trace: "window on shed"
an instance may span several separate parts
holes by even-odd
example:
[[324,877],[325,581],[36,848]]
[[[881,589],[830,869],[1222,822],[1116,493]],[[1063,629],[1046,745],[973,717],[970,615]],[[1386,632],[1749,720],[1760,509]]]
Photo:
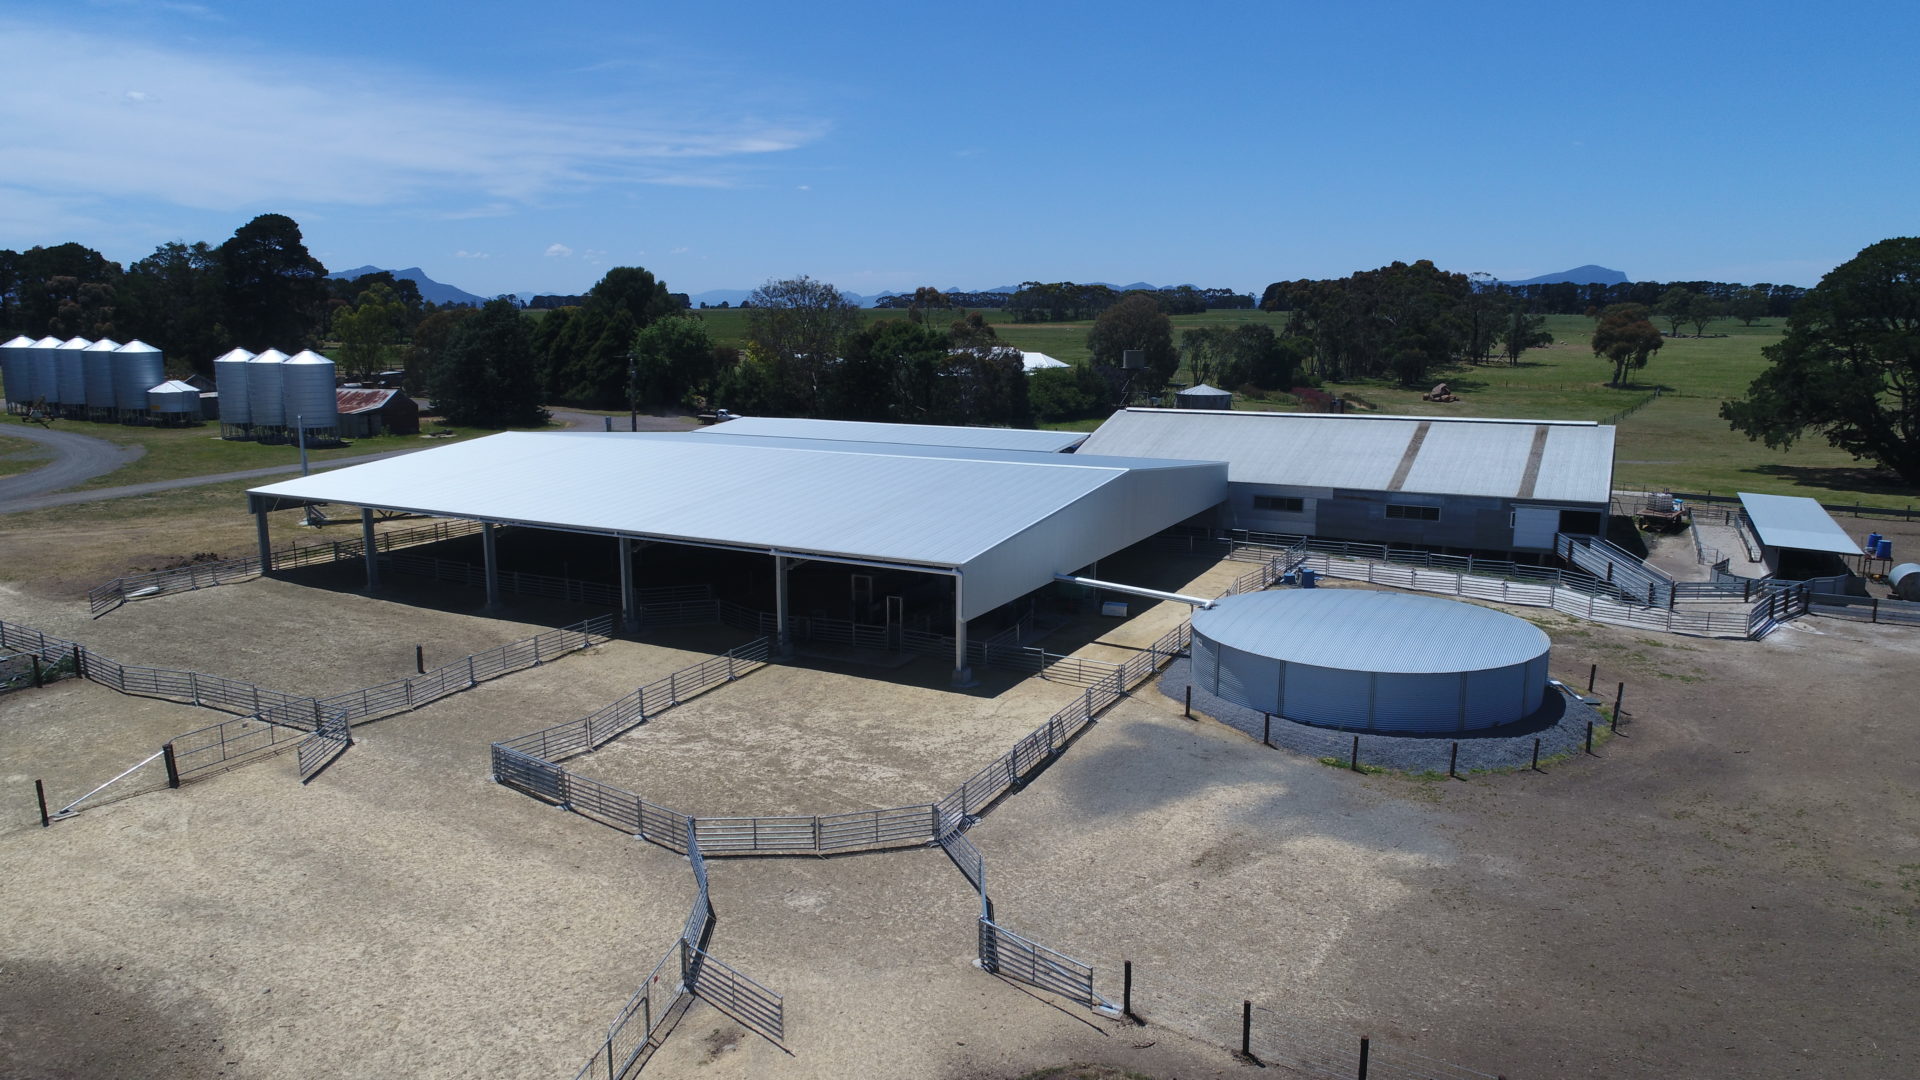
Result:
[[1439,521],[1441,516],[1439,506],[1396,504],[1388,504],[1385,508],[1385,517],[1389,519],[1397,519],[1427,521]]
[[1300,497],[1257,495],[1253,497],[1254,510],[1286,513],[1304,513],[1304,499]]

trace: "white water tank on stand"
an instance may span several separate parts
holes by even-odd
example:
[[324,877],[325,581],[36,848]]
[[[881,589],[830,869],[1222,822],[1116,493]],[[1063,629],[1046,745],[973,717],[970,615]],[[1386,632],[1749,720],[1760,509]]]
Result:
[[164,356],[160,349],[134,338],[113,352],[113,366],[114,406],[123,420],[145,415],[147,408],[146,390],[165,381]]
[[30,387],[36,399],[44,399],[47,404],[52,405],[58,402],[57,351],[62,343],[60,339],[49,336],[36,340],[29,353],[31,372]]
[[256,354],[241,348],[235,348],[217,357],[212,363],[213,375],[219,395],[219,415],[224,428],[245,428],[251,426],[252,418],[248,395],[248,364]]
[[286,417],[282,392],[282,367],[288,358],[283,352],[271,348],[253,357],[247,364],[247,397],[250,421],[256,428],[278,430],[286,428]]
[[285,422],[290,431],[297,427],[310,432],[323,432],[331,436],[338,425],[338,410],[335,380],[336,367],[332,360],[310,350],[303,350],[281,365]]
[[1920,564],[1912,563],[1904,563],[1892,568],[1888,576],[1888,581],[1897,598],[1910,601],[1920,601]]
[[89,412],[113,410],[115,406],[113,379],[113,354],[122,344],[110,338],[101,338],[90,345],[82,352],[82,363],[85,374],[85,395],[84,402]]
[[32,399],[30,351],[34,346],[34,339],[20,335],[0,345],[0,382],[4,383],[5,398],[10,404],[23,406]]
[[94,343],[91,339],[75,336],[61,343],[56,349],[57,391],[61,404],[69,410],[84,408],[87,401],[87,391],[85,379],[84,351]]

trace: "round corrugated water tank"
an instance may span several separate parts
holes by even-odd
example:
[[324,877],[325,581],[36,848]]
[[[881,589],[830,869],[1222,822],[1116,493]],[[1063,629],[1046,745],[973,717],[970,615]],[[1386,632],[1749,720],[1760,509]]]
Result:
[[247,365],[247,398],[251,424],[271,428],[282,428],[287,423],[282,392],[282,367],[288,356],[278,350],[270,348],[254,357]]
[[114,407],[124,414],[133,414],[146,411],[147,406],[146,390],[165,381],[164,356],[160,350],[135,338],[119,348],[113,353],[113,367]]
[[48,336],[36,341],[30,351],[31,378],[30,385],[36,398],[43,399],[50,405],[58,402],[57,350],[62,343],[60,339]]
[[4,392],[7,402],[24,403],[33,400],[34,396],[31,392],[31,365],[28,361],[35,340],[22,335],[0,344],[0,383],[4,384]]
[[241,348],[235,348],[217,357],[212,364],[213,375],[220,398],[220,416],[224,425],[247,426],[253,422],[248,399],[248,363],[256,354]]
[[1538,711],[1546,701],[1550,644],[1547,635],[1527,621],[1485,608],[1442,598],[1352,589],[1268,591],[1229,597],[1193,613],[1192,682],[1203,690],[1239,705],[1306,723],[1359,731],[1431,733],[1485,730],[1519,721]]
[[338,424],[338,410],[335,383],[335,364],[329,358],[305,349],[281,365],[285,422],[290,429],[297,427],[307,430],[334,429]]
[[61,343],[56,349],[57,391],[59,401],[66,405],[84,406],[87,401],[87,388],[85,378],[84,351],[94,343],[91,339],[75,336]]
[[1920,563],[1904,563],[1892,568],[1888,576],[1888,580],[1896,596],[1901,599],[1911,601],[1920,601]]
[[82,352],[82,363],[85,373],[85,390],[84,403],[89,408],[111,409],[115,407],[113,376],[113,354],[122,344],[110,338],[103,338],[92,343]]
[[1231,410],[1232,405],[1232,396],[1230,392],[1203,383],[1180,391],[1175,396],[1177,409]]

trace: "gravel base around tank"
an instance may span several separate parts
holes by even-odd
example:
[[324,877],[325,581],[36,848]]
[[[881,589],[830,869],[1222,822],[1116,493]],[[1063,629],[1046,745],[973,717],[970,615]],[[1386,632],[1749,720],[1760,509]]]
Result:
[[[1530,767],[1537,738],[1541,761],[1584,750],[1588,722],[1592,722],[1598,738],[1606,719],[1595,708],[1555,690],[1550,692],[1548,706],[1527,721],[1482,733],[1403,735],[1354,732],[1305,724],[1274,715],[1269,724],[1264,713],[1224,700],[1194,685],[1191,709],[1259,740],[1269,731],[1270,745],[1312,757],[1350,760],[1355,735],[1359,737],[1359,764],[1409,772],[1447,772],[1454,742],[1459,745],[1456,769],[1460,773]],[[1176,702],[1183,701],[1189,686],[1189,660],[1182,658],[1169,665],[1157,684],[1160,693]]]

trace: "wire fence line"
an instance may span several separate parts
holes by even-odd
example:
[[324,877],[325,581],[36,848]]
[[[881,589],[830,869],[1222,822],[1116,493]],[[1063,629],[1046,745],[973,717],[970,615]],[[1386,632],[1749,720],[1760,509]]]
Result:
[[[222,585],[256,578],[260,573],[260,560],[257,554],[216,562],[200,563],[142,574],[117,577],[90,590],[87,595],[90,613],[97,617],[118,608],[128,600]],[[271,553],[275,569],[289,569],[365,558],[364,540],[357,538],[317,544],[290,544]],[[376,552],[433,543],[479,531],[484,525],[476,521],[452,519],[412,528],[375,534]]]

